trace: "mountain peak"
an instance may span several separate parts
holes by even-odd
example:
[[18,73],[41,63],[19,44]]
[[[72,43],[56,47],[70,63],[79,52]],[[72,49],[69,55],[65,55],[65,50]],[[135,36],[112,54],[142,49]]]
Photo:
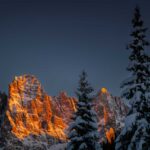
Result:
[[101,92],[105,94],[109,92],[108,91],[104,86],[102,89],[101,87]]
[[[77,99],[73,97],[68,96],[65,91],[61,91],[59,95],[54,97],[48,95],[43,89],[38,79],[33,75],[24,74],[26,75],[17,76],[10,84],[9,86],[8,105],[6,111],[6,117],[2,127],[6,127],[5,128],[2,133],[4,138],[10,145],[8,145],[8,149],[16,149],[12,143],[18,143],[15,141],[21,141],[22,145],[28,149],[33,149],[28,145],[26,145],[26,141],[28,138],[30,142],[39,144],[41,140],[47,141],[47,139],[51,139],[53,141],[50,143],[46,143],[50,146],[55,143],[62,141],[66,142],[67,138],[67,129],[70,122],[73,114],[76,110],[77,106]],[[108,91],[104,86],[95,98],[94,103],[95,103],[94,108],[98,116],[99,130],[102,139],[107,139],[110,143],[112,138],[114,140],[114,133],[121,127],[118,124],[118,122],[122,124],[122,120],[118,118],[122,118],[126,115],[125,106],[121,103],[121,99],[116,97],[111,96]]]
[[66,136],[63,132],[64,128],[66,128],[66,124],[61,117],[58,116],[56,112],[51,108],[56,107],[52,97],[46,94],[42,88],[40,83],[36,77],[32,75],[23,75],[21,76],[15,77],[15,78],[9,87],[9,92],[8,109],[6,113],[12,128],[11,132],[19,139],[23,139],[31,134],[35,135],[46,134],[56,138],[63,139],[67,138],[66,137]]

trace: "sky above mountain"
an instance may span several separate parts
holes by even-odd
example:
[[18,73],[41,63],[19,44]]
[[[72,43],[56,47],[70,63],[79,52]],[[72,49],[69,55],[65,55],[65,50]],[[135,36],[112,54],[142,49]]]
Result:
[[[56,0],[52,1],[38,0],[0,0],[0,79],[0,91],[8,91],[8,84],[12,81],[14,77],[24,74],[33,74],[39,79],[46,92],[51,95],[57,95],[60,91],[65,90],[70,95],[74,95],[78,83],[79,75],[83,69],[88,72],[89,81],[97,92],[102,87],[106,87],[114,95],[120,95],[120,82],[125,79],[128,74],[126,70],[128,62],[128,56],[129,52],[126,50],[126,46],[130,40],[129,34],[131,31],[131,21],[133,14],[134,7],[138,4],[141,9],[141,13],[146,27],[150,28],[150,22],[149,16],[150,12],[150,1],[146,0],[127,0],[123,1],[117,0]],[[147,33],[150,40],[150,30]]]

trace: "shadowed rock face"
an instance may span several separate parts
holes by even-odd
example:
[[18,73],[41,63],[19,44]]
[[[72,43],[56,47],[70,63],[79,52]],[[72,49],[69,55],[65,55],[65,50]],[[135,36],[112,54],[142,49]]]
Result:
[[[71,116],[76,110],[76,105],[77,101],[75,98],[67,96],[66,92],[61,92],[58,96],[54,97],[48,96],[42,87],[40,83],[35,76],[29,75],[23,75],[15,78],[9,87],[9,91],[8,104],[6,112],[6,117],[4,123],[5,128],[2,133],[7,137],[6,143],[10,143],[16,141],[15,143],[19,143],[21,146],[25,146],[29,147],[29,143],[33,140],[34,144],[39,143],[35,146],[41,146],[38,141],[42,141],[47,144],[51,145],[58,142],[67,140],[66,135],[66,130],[71,120]],[[127,112],[126,107],[121,101],[120,98],[111,96],[105,88],[102,88],[96,97],[94,101],[95,104],[94,108],[98,114],[99,130],[102,137],[106,137],[111,143],[111,138],[114,138],[114,133],[117,129],[122,127],[123,119]],[[33,144],[31,142],[31,147]],[[10,149],[13,147],[9,147]]]
[[128,108],[124,103],[119,97],[115,97],[110,94],[107,90],[106,88],[102,88],[95,98],[94,101],[94,108],[97,113],[98,116],[99,130],[101,137],[102,137],[101,140],[105,140],[106,137],[108,141],[110,144],[112,139],[113,141],[115,137],[115,133],[120,132],[120,131],[124,125],[124,120],[126,115],[128,111]]

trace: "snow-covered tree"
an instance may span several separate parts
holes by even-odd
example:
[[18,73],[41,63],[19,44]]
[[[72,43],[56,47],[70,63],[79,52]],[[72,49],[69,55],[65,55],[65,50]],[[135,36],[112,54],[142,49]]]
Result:
[[79,86],[77,90],[78,90],[76,94],[77,94],[78,98],[77,106],[77,110],[74,114],[72,118],[72,122],[70,125],[69,130],[70,132],[68,136],[69,140],[67,147],[67,150],[100,150],[100,146],[98,142],[99,140],[98,126],[97,121],[97,117],[96,113],[93,109],[92,98],[91,94],[93,91],[93,89],[89,84],[87,80],[87,74],[83,71],[80,77]]
[[150,58],[146,53],[146,48],[149,44],[149,42],[144,38],[146,38],[145,33],[148,29],[143,27],[143,21],[141,18],[140,11],[138,7],[136,7],[135,10],[134,16],[132,20],[133,32],[131,33],[132,41],[128,46],[128,47],[131,51],[129,58],[130,63],[127,69],[130,73],[130,77],[125,80],[122,84],[121,86],[122,90],[122,96],[127,99],[131,101],[130,102],[131,107],[129,112],[125,121],[125,126],[124,128],[118,137],[116,141],[116,150],[149,150],[150,148],[150,99],[149,95],[150,89]]

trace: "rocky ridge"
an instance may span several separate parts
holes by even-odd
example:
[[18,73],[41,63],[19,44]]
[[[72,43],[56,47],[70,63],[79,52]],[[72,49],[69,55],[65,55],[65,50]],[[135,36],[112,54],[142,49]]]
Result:
[[[0,146],[7,150],[12,149],[45,149],[49,149],[51,145],[58,143],[63,143],[67,141],[67,128],[71,120],[72,113],[76,111],[76,107],[77,99],[72,97],[67,96],[66,92],[62,92],[57,96],[53,97],[48,95],[43,89],[40,83],[35,76],[31,75],[23,75],[15,78],[9,87],[9,91],[8,100],[5,118],[1,126],[2,136],[0,140],[4,142]],[[94,100],[94,107],[98,115],[99,131],[101,136],[101,140],[106,140],[106,139],[110,142],[115,137],[115,132],[119,132],[123,125],[124,118],[127,112],[127,108],[124,104],[119,97],[114,97],[104,88],[102,88]]]

